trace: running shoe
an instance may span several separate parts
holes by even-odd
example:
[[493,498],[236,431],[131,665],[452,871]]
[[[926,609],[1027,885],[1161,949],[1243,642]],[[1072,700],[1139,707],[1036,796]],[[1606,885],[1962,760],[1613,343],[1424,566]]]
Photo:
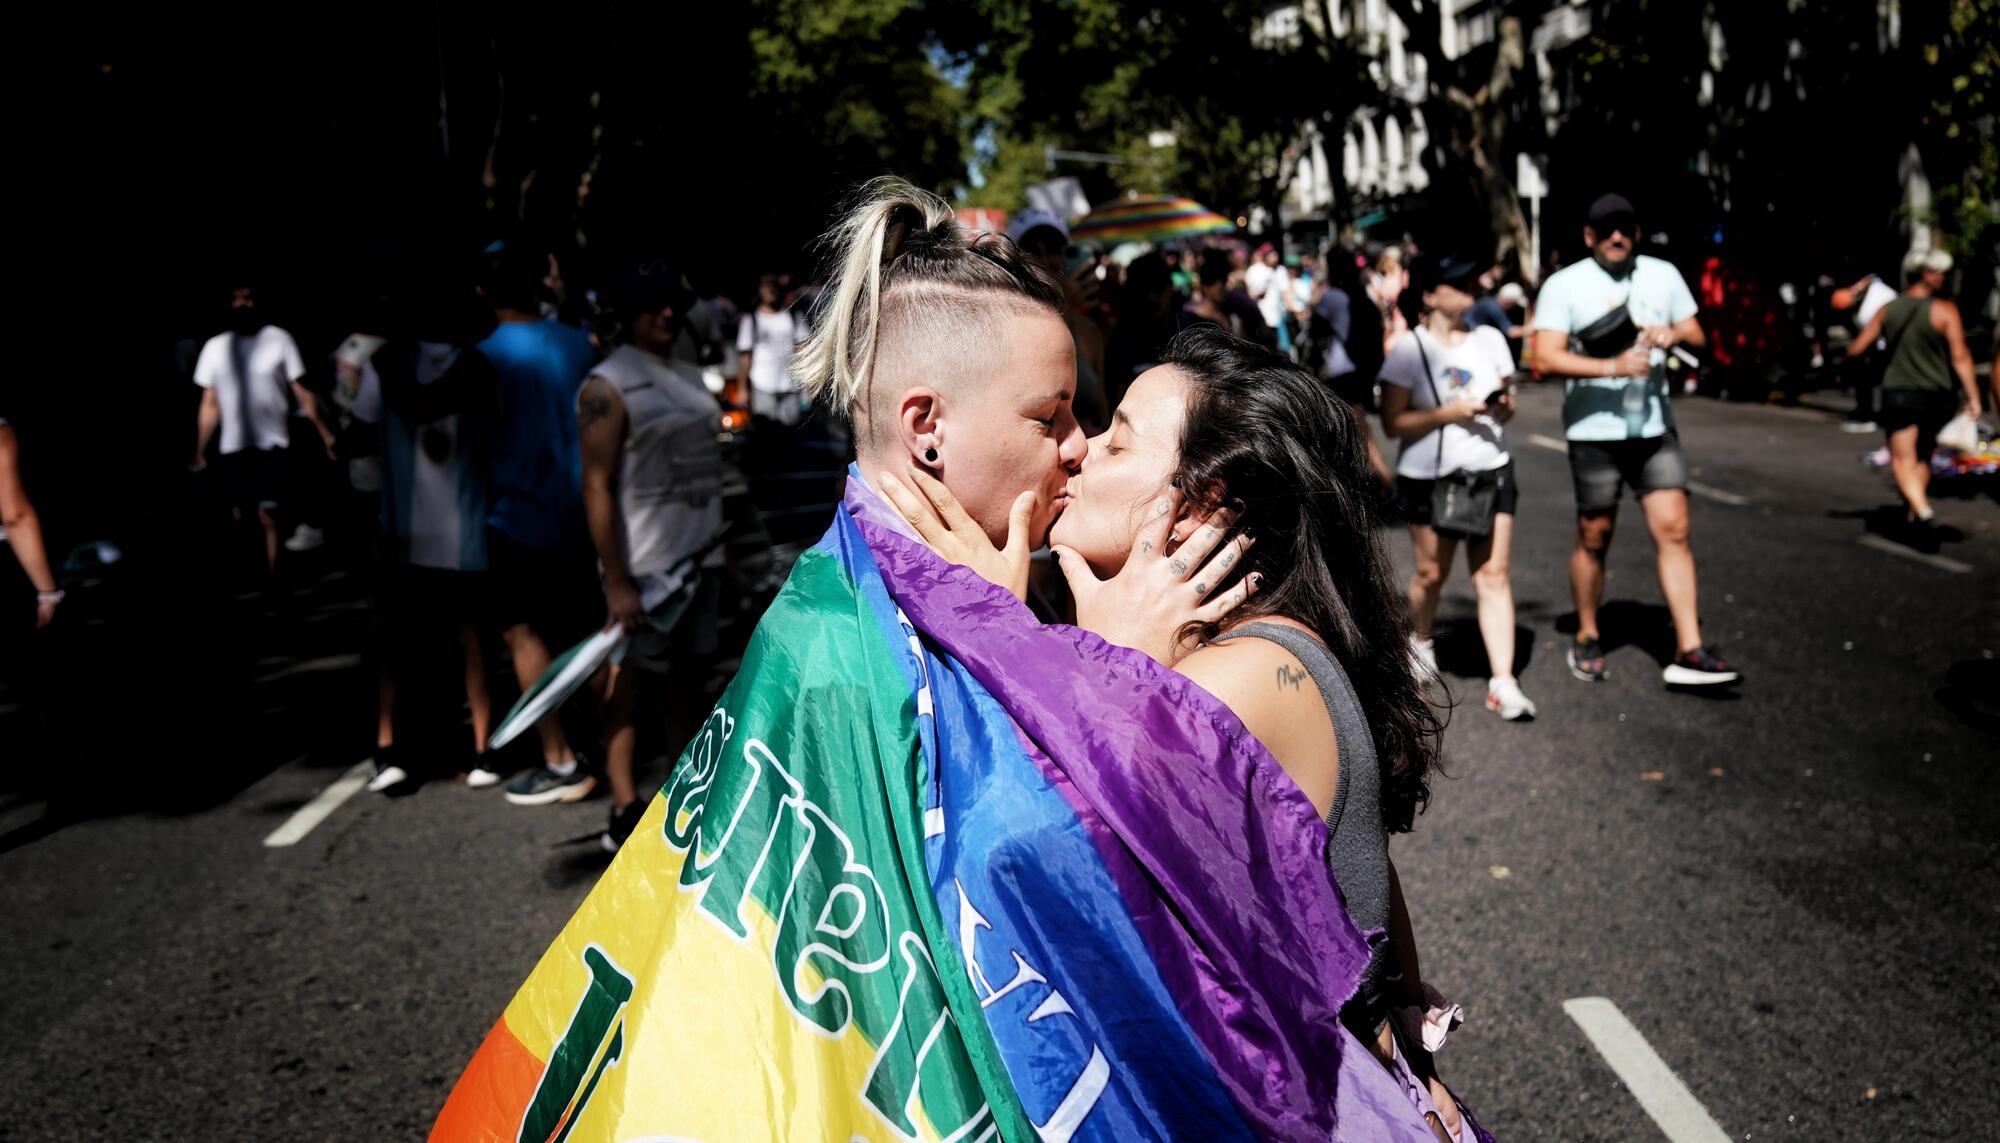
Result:
[[1662,677],[1665,684],[1671,686],[1706,686],[1732,684],[1740,681],[1741,674],[1709,650],[1705,645],[1690,651],[1681,652],[1663,670]]
[[483,789],[499,784],[503,779],[503,774],[491,770],[482,765],[476,765],[466,773],[464,780],[467,787],[473,789]]
[[1567,660],[1570,671],[1576,678],[1588,682],[1604,681],[1608,673],[1605,653],[1599,640],[1578,635],[1567,654]]
[[1508,677],[1491,679],[1485,701],[1486,707],[1498,714],[1503,720],[1510,721],[1535,718],[1537,711],[1536,706],[1522,691],[1516,679]]
[[308,552],[323,546],[325,539],[323,531],[306,524],[300,524],[284,543],[286,550],[296,553]]
[[374,760],[375,772],[365,787],[370,792],[382,792],[408,781],[409,776],[406,770],[395,761],[396,752],[394,747],[382,747],[377,750]]
[[639,799],[621,808],[615,808],[611,811],[607,827],[599,838],[600,846],[607,852],[615,853],[632,833],[646,810],[648,802],[644,799]]
[[523,774],[504,789],[505,798],[511,804],[529,806],[576,802],[588,796],[595,789],[596,779],[579,758],[576,768],[567,774],[559,774],[545,763]]

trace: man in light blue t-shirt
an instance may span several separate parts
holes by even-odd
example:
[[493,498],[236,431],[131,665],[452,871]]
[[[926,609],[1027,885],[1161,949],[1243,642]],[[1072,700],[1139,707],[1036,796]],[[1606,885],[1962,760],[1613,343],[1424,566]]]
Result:
[[1536,366],[1541,376],[1565,380],[1564,418],[1578,513],[1578,542],[1571,559],[1571,583],[1580,626],[1568,658],[1573,674],[1589,682],[1604,679],[1607,669],[1598,626],[1606,557],[1623,488],[1629,484],[1639,499],[1656,545],[1659,580],[1677,631],[1677,654],[1662,672],[1667,685],[1735,684],[1741,676],[1704,646],[1699,629],[1696,573],[1689,537],[1686,463],[1677,439],[1664,376],[1665,353],[1677,344],[1705,345],[1696,303],[1684,279],[1671,262],[1636,254],[1641,232],[1634,206],[1620,195],[1606,194],[1591,205],[1583,235],[1592,257],[1550,275],[1538,296],[1534,325]]

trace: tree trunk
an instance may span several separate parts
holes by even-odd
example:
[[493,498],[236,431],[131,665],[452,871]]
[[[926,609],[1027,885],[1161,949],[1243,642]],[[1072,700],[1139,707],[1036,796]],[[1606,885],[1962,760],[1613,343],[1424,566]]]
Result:
[[1422,55],[1433,91],[1427,100],[1433,130],[1442,130],[1456,170],[1437,172],[1463,183],[1470,203],[1483,205],[1492,260],[1504,264],[1511,261],[1523,279],[1534,283],[1538,267],[1530,265],[1530,231],[1510,169],[1513,158],[1506,144],[1506,133],[1528,59],[1526,38],[1520,18],[1512,13],[1501,18],[1493,68],[1482,87],[1470,92],[1449,80],[1453,63],[1443,52],[1441,32],[1442,6],[1433,0],[1419,10],[1413,0],[1387,0],[1388,6],[1409,32],[1406,46]]

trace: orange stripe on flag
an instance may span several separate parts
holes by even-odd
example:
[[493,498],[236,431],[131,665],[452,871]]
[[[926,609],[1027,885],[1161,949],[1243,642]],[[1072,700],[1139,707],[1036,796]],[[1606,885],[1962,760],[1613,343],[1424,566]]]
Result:
[[432,1143],[512,1143],[546,1064],[531,1053],[514,1035],[503,1018],[495,1024],[454,1087],[429,1136]]

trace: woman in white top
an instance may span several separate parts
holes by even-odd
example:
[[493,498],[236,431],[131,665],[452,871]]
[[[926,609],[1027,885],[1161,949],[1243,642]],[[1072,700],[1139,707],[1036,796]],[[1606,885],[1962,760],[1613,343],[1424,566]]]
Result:
[[[1509,565],[1517,492],[1513,468],[1501,427],[1514,413],[1513,397],[1506,383],[1514,364],[1503,334],[1494,328],[1466,329],[1461,319],[1475,300],[1470,288],[1480,269],[1471,262],[1423,259],[1414,266],[1402,300],[1412,328],[1394,343],[1380,372],[1380,413],[1387,434],[1404,442],[1397,465],[1398,494],[1413,540],[1416,570],[1409,586],[1416,656],[1431,672],[1436,670],[1431,633],[1442,584],[1463,542],[1476,593],[1478,621],[1491,668],[1485,706],[1509,721],[1533,716],[1536,709],[1514,678],[1515,616]],[[1439,479],[1475,473],[1476,483],[1493,493],[1489,533],[1443,530],[1433,526],[1434,499]]]

